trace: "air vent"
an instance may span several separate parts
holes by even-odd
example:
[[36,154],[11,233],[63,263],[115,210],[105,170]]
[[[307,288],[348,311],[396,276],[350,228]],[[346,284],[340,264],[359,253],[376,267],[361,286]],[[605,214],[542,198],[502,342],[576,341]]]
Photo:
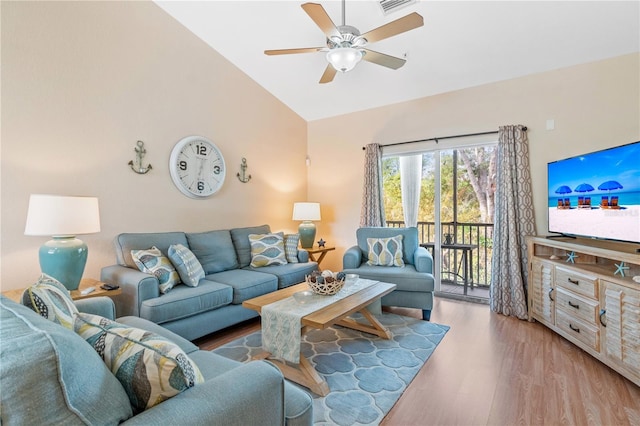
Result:
[[384,14],[386,15],[391,13],[395,11],[408,5],[416,3],[417,0],[378,0]]

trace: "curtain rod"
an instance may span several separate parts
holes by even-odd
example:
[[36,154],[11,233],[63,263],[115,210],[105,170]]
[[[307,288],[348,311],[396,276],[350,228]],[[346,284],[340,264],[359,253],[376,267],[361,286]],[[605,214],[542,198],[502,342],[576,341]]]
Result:
[[[476,136],[494,134],[498,134],[498,131],[490,131],[486,132],[482,132],[476,133],[455,135],[439,137],[410,141],[393,143],[390,144],[380,145],[380,147],[385,147],[401,145],[422,142],[435,141],[437,145],[440,139],[441,140],[457,138]],[[523,125],[522,130],[526,131],[527,127]],[[363,147],[361,148],[364,150],[367,148]]]

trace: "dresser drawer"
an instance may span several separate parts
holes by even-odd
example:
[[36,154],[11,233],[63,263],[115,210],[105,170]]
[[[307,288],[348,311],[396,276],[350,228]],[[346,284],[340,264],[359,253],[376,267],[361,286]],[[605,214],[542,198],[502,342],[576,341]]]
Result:
[[599,329],[575,317],[573,317],[562,310],[556,310],[556,326],[567,334],[578,340],[594,350],[599,351],[600,341],[600,334]]
[[556,289],[556,308],[564,311],[570,315],[570,316],[579,318],[597,328],[597,324],[599,312],[599,303],[595,301],[568,291],[561,287]]
[[570,269],[557,266],[555,273],[555,282],[557,287],[563,287],[573,292],[595,299],[599,297],[598,292],[597,277],[590,275],[580,273]]

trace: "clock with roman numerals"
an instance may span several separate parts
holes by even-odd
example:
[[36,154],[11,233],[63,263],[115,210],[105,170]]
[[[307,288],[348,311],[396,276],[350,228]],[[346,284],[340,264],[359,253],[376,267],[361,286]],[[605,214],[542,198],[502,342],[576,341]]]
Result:
[[172,150],[169,163],[170,174],[175,185],[184,195],[196,199],[206,198],[216,193],[222,186],[225,180],[226,170],[224,159],[220,150],[213,142],[201,136],[190,136],[182,139],[176,144]]

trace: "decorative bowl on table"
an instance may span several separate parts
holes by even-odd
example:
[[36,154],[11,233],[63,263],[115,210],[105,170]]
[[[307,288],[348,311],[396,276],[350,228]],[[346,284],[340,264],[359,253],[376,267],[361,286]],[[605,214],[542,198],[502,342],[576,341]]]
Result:
[[334,295],[340,291],[344,285],[344,277],[340,276],[340,280],[331,273],[326,271],[321,274],[317,273],[312,273],[311,275],[305,276],[305,280],[313,292],[320,295]]
[[308,290],[302,290],[304,291],[300,291],[293,294],[293,297],[296,302],[300,304],[305,304],[307,303],[313,298],[314,294],[312,291]]

